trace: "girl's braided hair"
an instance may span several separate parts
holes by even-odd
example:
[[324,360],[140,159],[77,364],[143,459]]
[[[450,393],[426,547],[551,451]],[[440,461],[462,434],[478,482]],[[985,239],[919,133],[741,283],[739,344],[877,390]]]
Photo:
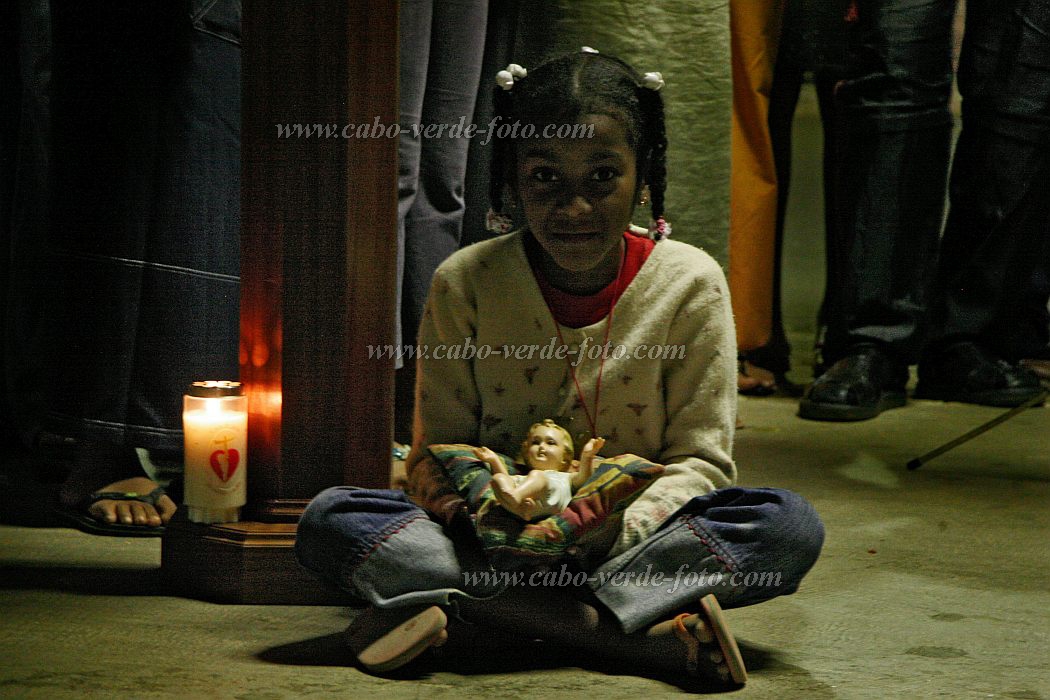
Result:
[[492,209],[498,213],[503,212],[504,187],[513,183],[516,166],[515,140],[512,126],[518,124],[517,133],[526,125],[532,125],[536,133],[542,133],[545,126],[577,123],[586,114],[603,114],[618,120],[624,125],[629,145],[635,150],[638,187],[649,185],[653,220],[663,217],[666,182],[666,138],[663,100],[659,92],[644,86],[640,75],[625,62],[613,56],[587,51],[577,51],[552,59],[528,71],[528,75],[515,81],[512,89],[494,88],[494,109],[498,121],[494,127],[490,195]]

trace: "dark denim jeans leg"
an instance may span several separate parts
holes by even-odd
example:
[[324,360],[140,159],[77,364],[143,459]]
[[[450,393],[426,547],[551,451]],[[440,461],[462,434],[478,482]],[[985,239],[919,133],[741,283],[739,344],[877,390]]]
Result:
[[[45,104],[25,104],[25,116],[46,132],[46,147],[26,155],[19,172],[48,175],[32,183],[28,225],[11,229],[12,293],[5,314],[11,333],[3,360],[14,418],[31,430],[39,428],[88,441],[178,452],[182,450],[181,397],[190,381],[204,377],[238,377],[240,78],[240,4],[238,0],[201,0],[191,3],[148,1],[131,3],[46,3],[32,17],[34,70],[40,72],[27,96]],[[44,51],[49,33],[54,50]]]
[[1004,3],[987,0],[972,0],[967,4],[965,36],[959,70],[959,88],[963,98],[962,130],[956,147],[951,178],[950,210],[942,242],[931,324],[931,351],[956,340],[976,340],[1007,359],[1017,359],[1042,350],[1049,343],[1047,301],[1050,294],[1050,248],[1047,175],[1050,168],[1050,2],[1044,0]]
[[601,566],[592,577],[591,586],[597,598],[613,612],[628,634],[698,600],[707,593],[715,594],[723,608],[746,606],[795,591],[818,557],[824,538],[823,525],[811,505],[798,495],[781,489],[732,487],[694,498],[676,514],[653,537]]
[[466,537],[451,538],[442,526],[430,519],[427,512],[412,503],[402,491],[357,489],[352,487],[333,487],[322,492],[308,506],[299,523],[295,550],[300,563],[328,582],[377,607],[398,607],[417,604],[446,605],[456,596],[487,597],[501,592],[502,588],[483,575],[472,580],[472,575],[489,572],[477,543]]
[[847,63],[834,88],[834,140],[825,146],[833,152],[826,178],[831,184],[829,227],[835,234],[829,239],[829,269],[825,307],[827,330],[824,352],[828,365],[841,358],[854,344],[877,342],[904,362],[916,361],[923,333],[927,299],[943,212],[951,138],[951,116],[948,108],[952,79],[950,57],[953,4],[937,0],[895,0],[882,3],[861,3],[856,21],[844,27],[848,45]]

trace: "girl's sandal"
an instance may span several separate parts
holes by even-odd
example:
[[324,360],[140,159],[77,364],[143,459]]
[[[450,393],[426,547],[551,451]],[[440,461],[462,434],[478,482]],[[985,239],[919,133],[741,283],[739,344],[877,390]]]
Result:
[[[702,613],[698,615],[684,613],[674,618],[674,630],[677,637],[687,645],[687,668],[691,675],[700,674],[717,678],[726,683],[731,679],[734,684],[742,686],[747,682],[747,672],[738,647],[725,619],[717,600],[713,594],[709,594],[700,600]],[[706,659],[701,659],[701,648],[711,648],[710,642],[703,642],[696,632],[704,624],[717,641],[720,651],[711,651]],[[685,626],[685,620],[694,617],[699,618],[691,630]]]
[[404,666],[432,646],[440,646],[447,638],[446,627],[448,618],[438,606],[429,606],[421,610],[417,607],[384,610],[373,608],[364,610],[348,631],[351,649],[355,651],[360,664],[369,671],[378,673],[389,672]]

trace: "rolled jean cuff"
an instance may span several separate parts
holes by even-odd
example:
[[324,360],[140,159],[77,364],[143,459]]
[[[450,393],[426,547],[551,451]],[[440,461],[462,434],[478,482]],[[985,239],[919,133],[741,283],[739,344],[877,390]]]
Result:
[[590,577],[593,593],[617,618],[626,633],[631,633],[673,611],[695,603],[707,593],[716,593],[721,604],[735,597],[732,588],[722,585],[714,585],[714,581],[724,581],[738,569],[736,563],[712,536],[684,518],[658,533],[644,543],[603,565]]
[[824,528],[812,506],[799,495],[780,489],[731,487],[693,498],[652,537],[596,569],[588,582],[596,598],[612,612],[627,634],[683,608],[695,607],[699,599],[711,592],[724,608],[741,607],[795,592],[818,556],[824,540]]
[[396,607],[413,604],[447,604],[454,595],[483,598],[500,593],[507,582],[493,577],[473,537],[460,537],[455,543],[449,536],[449,530],[431,519],[429,513],[412,503],[402,491],[357,489],[352,487],[333,487],[322,492],[309,504],[300,520],[296,544],[296,554],[301,564],[332,584],[378,607]]
[[382,608],[424,604],[447,605],[457,596],[479,599],[491,597],[502,593],[508,583],[502,578],[489,575],[491,571],[470,542],[467,546],[450,540],[442,526],[426,517],[412,519],[391,530],[362,560],[345,562],[342,577],[343,585],[373,605]]

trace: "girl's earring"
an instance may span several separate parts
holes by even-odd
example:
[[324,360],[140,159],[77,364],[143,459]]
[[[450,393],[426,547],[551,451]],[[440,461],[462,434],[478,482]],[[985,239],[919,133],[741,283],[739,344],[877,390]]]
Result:
[[497,213],[494,209],[490,207],[486,214],[485,227],[489,232],[501,234],[507,233],[511,231],[513,227],[513,221],[511,217],[503,213]]
[[645,185],[642,190],[640,198],[638,204],[641,206],[645,206],[649,204],[650,198],[650,193],[648,185]]
[[505,184],[501,191],[500,199],[502,204],[500,212],[496,212],[491,206],[486,213],[485,226],[487,231],[494,233],[501,234],[510,232],[514,226],[514,213],[518,205],[518,200],[515,193],[510,186]]

